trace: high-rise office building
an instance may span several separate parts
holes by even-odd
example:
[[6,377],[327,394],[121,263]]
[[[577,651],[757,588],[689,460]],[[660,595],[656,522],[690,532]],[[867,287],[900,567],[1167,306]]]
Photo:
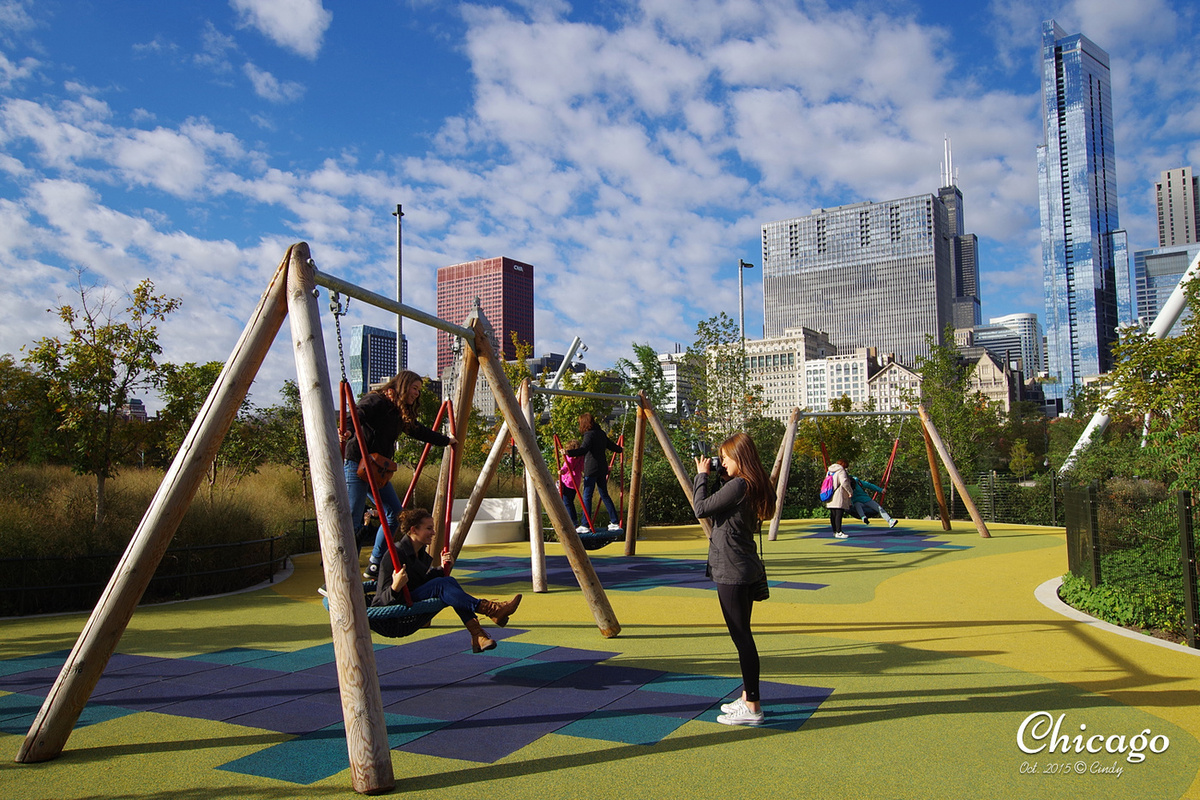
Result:
[[851,352],[860,347],[876,348],[880,354],[892,354],[908,365],[927,353],[926,335],[941,343],[945,326],[951,322],[954,293],[951,252],[953,235],[945,203],[936,195],[929,194],[876,203],[865,202],[831,209],[817,209],[807,216],[762,225],[764,300],[764,337],[781,337],[786,329],[805,327],[825,332],[840,352]]
[[351,326],[348,353],[348,363],[347,378],[357,397],[369,391],[371,386],[384,382],[396,374],[396,331],[361,325]]
[[1156,186],[1156,197],[1159,237],[1159,246],[1163,247],[1200,242],[1200,233],[1197,229],[1197,223],[1200,219],[1200,179],[1193,175],[1190,166],[1162,172]]
[[[512,337],[514,333],[523,344],[534,344],[534,266],[506,257],[495,257],[439,268],[437,275],[437,315],[441,318],[461,325],[467,318],[478,296],[482,312],[495,332],[498,341],[493,343],[505,361],[515,360],[517,353]],[[439,378],[454,359],[453,335],[437,331],[437,369]]]
[[[1130,282],[1133,287],[1130,298],[1130,308],[1122,310],[1122,322],[1136,322],[1148,325],[1152,324],[1192,261],[1200,252],[1200,241],[1192,243],[1134,251]],[[1190,318],[1190,311],[1186,308],[1172,330],[1179,330],[1182,323]]]
[[978,239],[976,234],[966,234],[963,207],[963,196],[957,185],[957,177],[953,166],[950,142],[948,136],[945,140],[945,154],[942,171],[942,186],[938,191],[938,197],[946,207],[949,231],[952,237],[951,252],[954,295],[952,316],[954,327],[958,329],[979,326],[981,319],[978,264]]
[[1043,23],[1043,103],[1045,143],[1037,148],[1048,370],[1054,383],[1047,387],[1049,397],[1063,398],[1068,387],[1110,370],[1118,320],[1118,280],[1128,281],[1128,253],[1124,232],[1119,229],[1115,156],[1109,61],[1107,53],[1081,34],[1067,36],[1052,19]]
[[985,333],[981,342],[978,330],[975,341],[999,357],[1004,353],[999,347],[988,347],[986,341],[999,341],[1005,340],[1002,329],[1006,329],[1016,336],[1017,348],[1022,364],[1021,368],[1026,377],[1034,377],[1045,369],[1043,347],[1043,334],[1036,314],[1028,313],[1016,313],[989,319],[988,327],[995,333]]

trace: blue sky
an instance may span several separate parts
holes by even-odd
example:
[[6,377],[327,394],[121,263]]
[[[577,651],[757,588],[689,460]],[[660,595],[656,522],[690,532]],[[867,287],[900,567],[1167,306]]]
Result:
[[[40,336],[61,333],[49,307],[71,299],[79,266],[93,280],[124,289],[147,277],[184,304],[160,329],[166,358],[174,362],[225,360],[288,244],[309,241],[319,267],[385,295],[394,292],[396,203],[404,205],[404,302],[433,312],[437,267],[502,254],[537,268],[536,352],[563,352],[575,334],[589,344],[588,363],[606,367],[638,341],[664,351],[690,342],[697,321],[724,311],[737,318],[737,260],[760,264],[760,224],[842,204],[934,192],[939,186],[944,137],[950,137],[968,231],[979,234],[983,316],[1042,310],[1035,148],[1040,142],[1040,21],[1049,18],[1096,41],[1112,58],[1121,220],[1137,249],[1157,244],[1152,185],[1161,170],[1200,163],[1196,9],[1192,3],[1149,0],[810,3],[779,0],[643,0],[502,2],[247,0],[183,3],[122,0],[0,0],[0,264],[7,286],[0,298],[0,353],[13,353]],[[270,403],[294,369],[284,333],[253,389],[255,402]],[[411,365],[426,374],[434,369],[433,333],[409,322]],[[747,332],[761,331],[761,270],[746,273]],[[349,323],[391,324],[387,314],[357,306]]]

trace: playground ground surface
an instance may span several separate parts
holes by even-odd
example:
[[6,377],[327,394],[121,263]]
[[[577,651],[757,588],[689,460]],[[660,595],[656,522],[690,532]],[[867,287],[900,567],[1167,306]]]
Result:
[[[903,520],[896,529],[848,523],[848,540],[832,538],[826,521],[784,521],[778,541],[765,543],[772,598],[754,607],[767,725],[739,729],[716,723],[719,704],[741,692],[737,664],[711,584],[703,578],[705,542],[698,526],[647,529],[630,559],[618,543],[590,554],[623,630],[612,640],[601,637],[558,544],[547,544],[550,591],[530,593],[527,544],[464,549],[456,574],[475,595],[498,598],[524,591],[523,603],[494,650],[477,656],[452,611],[411,637],[374,640],[399,796],[419,798],[858,798],[1188,798],[1200,800],[1200,654],[1055,609],[1054,581],[1067,569],[1062,530],[994,524],[986,540],[967,522],[945,533],[937,522]],[[246,593],[138,609],[60,757],[42,764],[16,764],[12,759],[86,619],[86,614],[0,620],[0,796],[8,800],[127,798],[178,800],[352,797],[327,614],[316,591],[323,581],[318,555],[299,556],[289,577]]]

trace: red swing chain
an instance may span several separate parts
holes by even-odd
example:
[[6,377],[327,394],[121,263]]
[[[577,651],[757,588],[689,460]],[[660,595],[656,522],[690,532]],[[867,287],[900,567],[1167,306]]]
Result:
[[[360,459],[369,458],[357,411],[352,389],[348,381],[343,380],[340,385],[341,405],[340,418],[343,425],[348,407],[356,441],[359,445]],[[400,561],[387,518],[373,471],[367,468],[366,472],[368,485],[377,509],[380,525],[395,570]],[[403,597],[405,605],[412,606],[411,596],[406,584],[403,588]]]

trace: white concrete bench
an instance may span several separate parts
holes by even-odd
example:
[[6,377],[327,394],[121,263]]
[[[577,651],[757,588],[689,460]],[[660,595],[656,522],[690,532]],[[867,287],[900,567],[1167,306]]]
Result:
[[[524,498],[509,497],[507,498],[484,498],[467,534],[464,545],[481,545],[524,541],[526,537],[524,522]],[[452,513],[455,520],[450,523],[450,538],[454,536],[466,506],[466,499],[454,499]]]

